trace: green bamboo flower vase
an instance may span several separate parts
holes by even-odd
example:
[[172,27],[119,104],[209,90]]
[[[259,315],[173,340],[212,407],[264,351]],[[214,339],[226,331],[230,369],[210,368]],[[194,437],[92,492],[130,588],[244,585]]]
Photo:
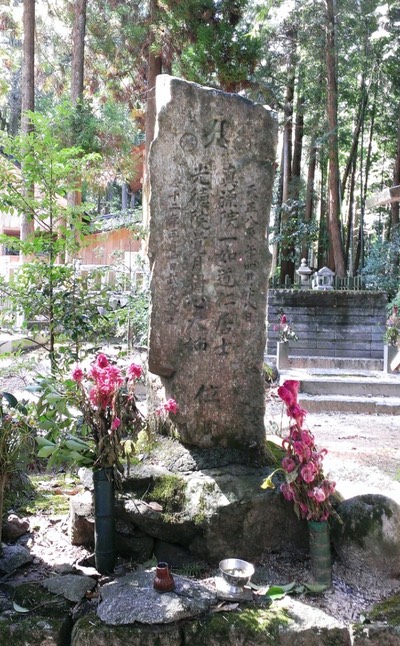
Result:
[[329,525],[327,521],[308,521],[309,537],[309,543],[311,567],[311,571],[313,582],[326,588],[330,588],[332,584],[332,572],[331,549],[329,533]]

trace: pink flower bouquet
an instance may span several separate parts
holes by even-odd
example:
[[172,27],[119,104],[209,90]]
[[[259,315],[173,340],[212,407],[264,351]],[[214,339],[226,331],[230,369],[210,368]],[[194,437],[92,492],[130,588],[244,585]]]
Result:
[[298,396],[299,382],[287,379],[278,390],[278,394],[286,406],[286,410],[290,420],[289,427],[289,435],[283,440],[282,445],[286,452],[286,456],[282,459],[281,468],[275,470],[262,484],[262,488],[275,488],[271,478],[279,471],[283,471],[286,480],[280,487],[280,491],[287,500],[293,502],[296,513],[299,517],[309,520],[323,521],[327,520],[332,511],[331,495],[335,492],[335,484],[324,476],[322,463],[327,451],[326,449],[318,450],[315,444],[313,433],[303,427],[306,411],[298,404]]

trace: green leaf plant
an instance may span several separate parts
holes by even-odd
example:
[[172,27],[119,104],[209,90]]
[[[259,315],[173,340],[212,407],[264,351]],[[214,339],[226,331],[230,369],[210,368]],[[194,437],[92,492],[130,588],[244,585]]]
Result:
[[5,314],[13,325],[9,310],[23,314],[26,327],[30,325],[34,332],[41,325],[46,330],[48,350],[53,371],[58,367],[55,346],[57,338],[62,333],[77,346],[78,338],[87,338],[89,332],[94,332],[93,320],[102,320],[98,310],[96,317],[90,304],[94,302],[98,309],[104,306],[97,292],[96,298],[88,298],[89,285],[85,294],[76,276],[72,265],[66,266],[59,264],[66,257],[76,255],[91,221],[87,216],[88,204],[71,205],[67,199],[69,192],[74,191],[95,172],[100,161],[99,154],[85,154],[81,148],[74,146],[66,147],[57,135],[57,124],[46,116],[30,112],[29,117],[35,129],[27,134],[13,137],[0,132],[0,213],[23,216],[34,225],[34,232],[21,240],[3,235],[1,240],[31,262],[24,264],[11,283],[1,281],[0,290],[6,302]]
[[25,402],[19,402],[13,394],[4,392],[0,393],[0,546],[1,543],[2,518],[5,486],[10,476],[27,465],[34,443],[32,430],[29,419],[29,412]]

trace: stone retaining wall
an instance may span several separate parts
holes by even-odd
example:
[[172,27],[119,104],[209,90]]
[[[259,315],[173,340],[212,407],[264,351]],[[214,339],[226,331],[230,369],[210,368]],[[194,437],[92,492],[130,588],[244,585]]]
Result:
[[285,313],[299,338],[296,342],[290,342],[291,354],[295,356],[318,356],[364,358],[383,358],[383,335],[386,319],[387,294],[383,292],[361,291],[327,291],[270,289],[268,293],[267,316],[267,354],[276,354],[276,345],[279,333],[273,327],[279,323],[281,311]]

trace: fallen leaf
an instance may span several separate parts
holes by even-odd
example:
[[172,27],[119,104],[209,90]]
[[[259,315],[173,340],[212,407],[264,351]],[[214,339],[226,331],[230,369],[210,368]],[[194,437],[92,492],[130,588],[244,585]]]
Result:
[[321,593],[326,591],[327,590],[327,586],[326,585],[316,584],[302,583],[302,584],[307,591],[314,593]]
[[67,490],[63,492],[65,494],[70,496],[74,496],[79,493],[80,489],[77,487],[71,490]]
[[26,613],[30,612],[30,610],[21,606],[14,602],[13,603],[13,607],[16,612],[21,613]]
[[277,600],[281,599],[285,597],[287,593],[286,592],[282,586],[270,586],[267,591],[266,594],[269,598],[273,600]]

